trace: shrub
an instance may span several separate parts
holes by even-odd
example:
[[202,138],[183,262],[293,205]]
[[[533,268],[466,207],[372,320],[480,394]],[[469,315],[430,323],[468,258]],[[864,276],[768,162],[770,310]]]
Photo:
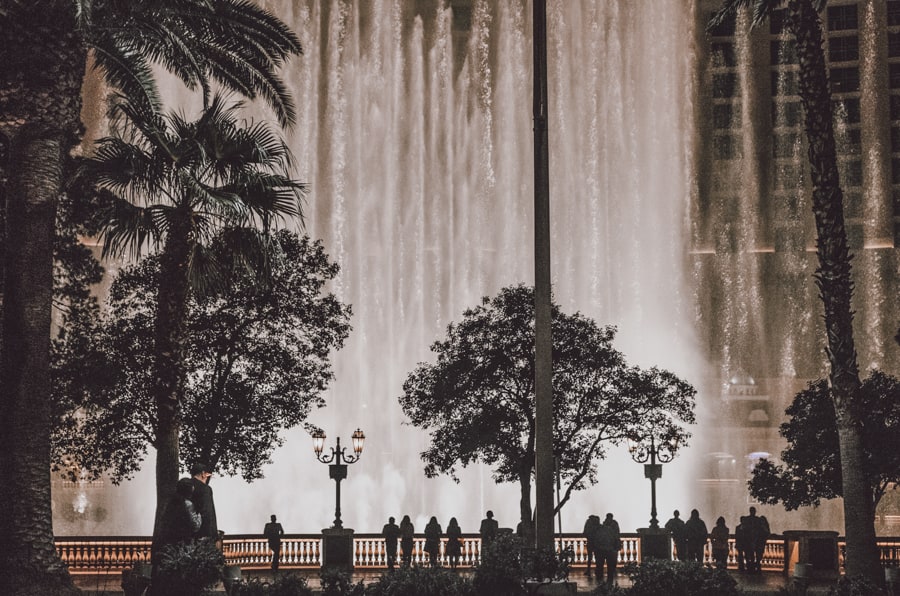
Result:
[[221,579],[225,561],[222,554],[210,540],[201,540],[196,542],[168,545],[160,551],[159,571],[153,581],[153,592],[170,596],[196,596],[211,588]]
[[378,581],[367,588],[366,596],[475,596],[474,588],[467,580],[450,571],[440,568],[414,566],[401,568],[383,574]]
[[363,596],[365,593],[365,587],[362,580],[357,584],[352,584],[352,576],[349,571],[339,568],[332,567],[328,568],[323,568],[320,573],[321,587],[323,596]]
[[605,583],[600,583],[594,590],[590,592],[591,596],[626,596],[627,592],[622,588],[618,586]]
[[295,574],[284,574],[277,577],[271,582],[255,578],[236,584],[231,596],[312,596],[313,592],[308,586],[307,580],[303,577]]
[[629,592],[629,596],[658,596],[664,594],[668,596],[729,596],[738,594],[737,583],[725,570],[707,568],[696,562],[689,563],[651,559],[639,565],[627,565],[624,572],[631,578],[632,586]]
[[487,596],[518,596],[524,593],[523,585],[525,574],[520,560],[521,542],[517,537],[509,534],[501,534],[482,552],[481,561],[475,568],[473,584],[478,595]]
[[873,583],[864,576],[851,576],[853,577],[842,576],[835,585],[829,591],[829,596],[881,596],[887,593],[883,589]]
[[570,549],[564,549],[558,553],[554,550],[546,548],[540,549],[522,549],[522,556],[525,578],[541,581],[565,580],[568,578],[571,562],[574,558],[574,551]]

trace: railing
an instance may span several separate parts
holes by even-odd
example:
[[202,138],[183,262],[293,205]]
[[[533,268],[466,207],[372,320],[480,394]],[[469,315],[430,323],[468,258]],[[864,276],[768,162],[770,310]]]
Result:
[[[117,573],[136,564],[150,562],[150,541],[147,536],[118,537],[61,537],[56,540],[57,551],[71,573]],[[259,535],[231,535],[223,541],[223,551],[227,564],[249,569],[270,567],[271,555],[267,540]],[[285,534],[282,539],[280,568],[315,568],[321,566],[321,534]],[[387,563],[383,537],[379,534],[355,534],[354,539],[354,567],[373,569],[385,568]],[[779,572],[785,570],[785,546],[782,536],[774,535],[768,540],[762,559],[762,568],[767,571]],[[586,540],[579,534],[563,534],[556,538],[557,549],[571,548],[574,554],[573,567],[584,567],[587,562]],[[478,534],[465,534],[459,563],[461,567],[470,567],[479,560],[481,543]],[[880,538],[878,543],[884,567],[900,565],[900,538]],[[619,560],[621,564],[641,561],[640,542],[637,534],[623,534]],[[414,564],[426,564],[429,560],[424,550],[425,536],[417,536],[414,541],[412,560]],[[736,552],[731,538],[728,562],[730,568],[737,568]],[[442,541],[440,555],[441,565],[450,565],[445,552],[446,541]],[[840,567],[844,565],[844,540],[840,539],[838,543]],[[712,564],[711,550],[708,545],[704,550],[704,562]]]

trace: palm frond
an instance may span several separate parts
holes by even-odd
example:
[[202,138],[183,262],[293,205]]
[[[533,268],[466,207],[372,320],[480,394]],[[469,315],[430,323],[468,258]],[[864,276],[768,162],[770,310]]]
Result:
[[755,27],[759,25],[771,16],[772,12],[781,6],[785,0],[723,0],[722,6],[713,16],[707,26],[707,32],[710,32],[724,23],[726,19],[734,17],[739,10],[750,6],[752,10],[752,17],[751,26]]
[[151,208],[138,207],[125,200],[116,198],[103,215],[99,235],[103,243],[103,256],[129,254],[133,257],[138,257],[143,249],[152,243],[160,241],[160,234],[156,219]]

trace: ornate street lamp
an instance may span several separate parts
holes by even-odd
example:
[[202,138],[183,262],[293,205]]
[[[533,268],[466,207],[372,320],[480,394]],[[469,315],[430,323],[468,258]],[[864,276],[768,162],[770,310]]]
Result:
[[651,511],[650,528],[655,530],[659,528],[656,503],[656,480],[662,477],[662,464],[672,462],[677,451],[679,439],[676,434],[666,440],[658,439],[652,431],[651,433],[645,436],[637,436],[629,437],[628,443],[631,456],[636,463],[644,463],[644,474],[651,482]]
[[330,448],[331,454],[323,455],[326,437],[323,431],[317,430],[312,434],[313,448],[317,458],[322,463],[329,464],[329,477],[336,481],[336,498],[335,519],[333,523],[333,528],[342,529],[340,502],[340,482],[347,477],[347,465],[357,462],[361,456],[365,440],[365,434],[358,427],[351,437],[352,447],[354,454],[346,454],[346,447],[342,448],[339,436],[336,440],[336,446]]

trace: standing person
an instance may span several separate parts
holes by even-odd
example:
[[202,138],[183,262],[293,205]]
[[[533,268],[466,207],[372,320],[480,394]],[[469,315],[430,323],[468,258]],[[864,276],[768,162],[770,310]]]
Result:
[[442,529],[435,516],[432,516],[429,521],[424,530],[425,540],[424,550],[429,554],[429,560],[432,567],[439,567],[440,545],[442,534]]
[[591,576],[591,563],[593,558],[598,570],[598,578],[602,572],[602,567],[598,555],[597,545],[598,535],[598,530],[601,524],[598,515],[589,515],[585,523],[583,530],[583,534],[586,540],[587,560],[587,566],[586,575]]
[[201,525],[198,538],[209,538],[215,543],[219,538],[212,488],[208,485],[211,474],[210,466],[200,463],[195,463],[190,470],[194,487],[192,501],[196,510],[201,516]]
[[727,561],[729,549],[729,528],[726,526],[724,517],[720,516],[716,521],[716,525],[710,533],[709,537],[711,542],[712,555],[717,569],[727,569]]
[[159,552],[165,547],[169,545],[189,542],[195,537],[201,526],[201,518],[190,499],[195,489],[190,478],[181,478],[176,485],[176,491],[166,504],[158,526],[157,532],[153,539],[151,547],[151,560],[155,567],[158,563]]
[[481,539],[481,552],[484,553],[496,537],[499,528],[499,524],[493,517],[493,512],[489,509],[486,513],[486,518],[482,520],[479,531]]
[[749,542],[745,524],[745,516],[740,516],[740,522],[735,528],[735,544],[738,567],[738,571],[742,572],[749,568],[746,564],[750,559],[749,552],[752,548]]
[[271,514],[269,522],[265,524],[263,533],[268,542],[269,547],[272,552],[271,569],[277,573],[279,567],[281,547],[281,537],[284,533],[282,526],[277,521],[276,514]]
[[401,557],[403,566],[410,566],[414,544],[414,527],[410,519],[409,515],[404,515],[400,524],[400,535]]
[[752,571],[757,573],[761,573],[761,565],[770,531],[770,526],[765,516],[757,516],[756,508],[752,506],[749,509],[749,515],[745,518],[752,528],[752,530],[749,534],[749,546],[753,554],[753,559],[754,565]]
[[664,527],[670,534],[675,545],[675,549],[676,559],[680,561],[686,560],[686,552],[685,523],[680,517],[680,511],[674,510],[672,518],[666,522]]
[[703,551],[708,537],[708,532],[706,524],[700,517],[697,509],[693,509],[689,519],[685,524],[685,534],[687,554],[687,560],[692,561],[703,562],[704,555]]
[[394,517],[389,517],[388,523],[383,526],[382,535],[384,539],[386,556],[388,570],[393,570],[396,562],[398,540],[401,534],[400,528],[396,525]]
[[602,580],[604,563],[606,567],[606,582],[611,585],[615,582],[616,570],[619,552],[621,548],[621,543],[618,523],[612,518],[612,514],[608,513],[603,523],[598,525],[595,530],[596,540],[596,555],[597,559],[596,568],[596,577]]
[[449,522],[446,534],[447,538],[446,549],[446,554],[449,560],[451,569],[456,569],[458,565],[461,553],[462,541],[462,536],[461,529],[456,518],[452,517]]

